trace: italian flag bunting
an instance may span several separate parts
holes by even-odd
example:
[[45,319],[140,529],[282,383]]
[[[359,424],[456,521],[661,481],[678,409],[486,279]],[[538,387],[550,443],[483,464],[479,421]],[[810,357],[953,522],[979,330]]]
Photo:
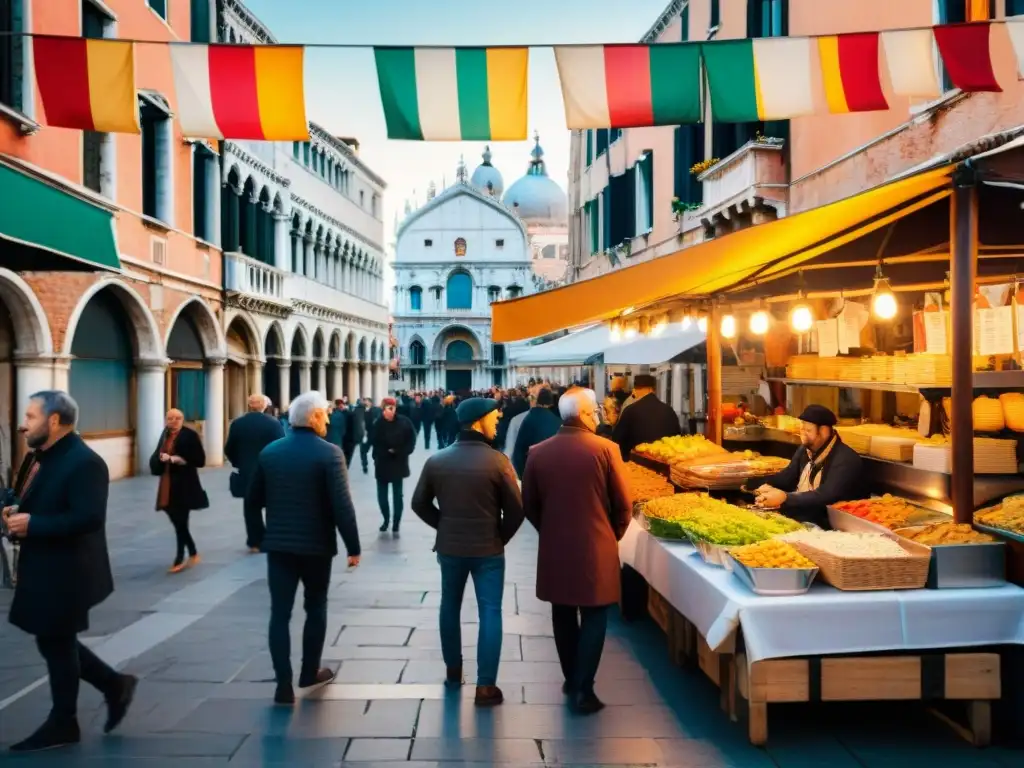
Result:
[[819,57],[821,65],[823,84],[830,113],[842,113],[882,110],[889,109],[880,78],[879,34],[869,33],[837,35],[818,38]]
[[743,122],[763,120],[780,120],[814,113],[814,90],[812,84],[812,38],[791,38],[765,38],[732,40],[709,43],[702,46],[714,119],[719,122]]
[[998,92],[1003,91],[995,77],[991,54],[991,24],[972,23],[944,25],[934,27],[934,35],[946,69],[954,86],[966,92]]
[[702,112],[700,61],[700,45],[684,43],[651,45],[623,45],[555,47],[568,129],[617,128],[693,123],[701,121]]

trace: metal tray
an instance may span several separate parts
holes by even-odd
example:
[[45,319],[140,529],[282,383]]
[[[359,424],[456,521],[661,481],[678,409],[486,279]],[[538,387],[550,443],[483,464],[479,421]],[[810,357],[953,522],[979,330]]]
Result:
[[709,543],[694,537],[689,538],[705,562],[710,565],[720,567],[726,567],[727,551],[727,547]]
[[[892,529],[830,506],[827,509],[831,528],[839,531],[873,533],[881,533],[891,538],[897,538]],[[920,508],[920,512],[912,516],[912,524],[904,527],[913,527],[941,522],[948,522],[952,519],[949,515],[924,508]]]
[[[927,545],[931,550],[931,559],[926,587],[932,589],[965,588],[982,588],[1003,586],[1006,582],[1006,546],[1002,541],[968,544]],[[901,532],[922,529],[928,526],[914,526],[895,530],[896,535],[903,539]]]
[[730,571],[754,593],[763,596],[797,596],[808,592],[819,570],[818,568],[802,569],[760,568],[751,568],[744,565],[730,554],[726,553],[725,560],[725,568]]
[[1024,543],[1024,535],[1016,532],[976,523],[974,523],[974,527],[981,531],[1013,540],[1019,542]]

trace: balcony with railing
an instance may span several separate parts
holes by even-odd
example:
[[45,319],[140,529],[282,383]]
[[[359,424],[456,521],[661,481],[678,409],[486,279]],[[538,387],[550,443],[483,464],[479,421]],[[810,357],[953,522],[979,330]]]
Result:
[[715,163],[698,176],[703,188],[703,205],[698,209],[686,213],[682,227],[687,230],[686,222],[700,221],[704,225],[706,237],[713,237],[785,216],[788,191],[788,176],[783,152],[784,144],[781,140],[767,139],[750,141],[728,156]]
[[225,252],[225,267],[224,284],[226,290],[258,299],[285,304],[284,285],[287,273],[239,252]]

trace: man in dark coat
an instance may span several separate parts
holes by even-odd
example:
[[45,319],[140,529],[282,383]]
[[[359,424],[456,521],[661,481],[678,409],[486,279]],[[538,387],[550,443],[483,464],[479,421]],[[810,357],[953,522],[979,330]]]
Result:
[[431,433],[434,427],[435,415],[435,403],[432,397],[427,396],[421,399],[420,408],[420,414],[424,438],[424,446],[426,450],[430,450],[431,437]]
[[329,442],[339,447],[339,449],[344,449],[345,441],[348,430],[348,426],[350,419],[350,414],[348,409],[341,399],[334,400],[334,406],[330,413],[327,434],[325,439]]
[[827,507],[837,502],[862,497],[862,460],[854,450],[842,442],[835,430],[836,416],[826,406],[810,405],[801,414],[801,445],[786,469],[774,475],[760,479],[760,484],[755,492],[758,505],[766,508],[777,509],[787,516],[803,522],[811,522],[823,527],[829,527]]
[[524,513],[539,533],[536,598],[551,603],[555,644],[565,680],[562,691],[571,696],[574,709],[587,715],[599,711],[604,705],[594,694],[594,681],[601,658],[607,626],[608,608],[620,600],[620,568],[618,545],[631,521],[632,501],[629,484],[619,452],[613,443],[594,434],[598,424],[596,397],[591,389],[575,389],[560,397],[560,414],[564,422],[557,435],[530,450],[522,486]]
[[89,611],[112,594],[113,586],[105,533],[109,475],[106,463],[74,432],[79,407],[67,393],[48,390],[31,395],[23,427],[28,445],[38,457],[23,485],[20,503],[2,509],[6,529],[22,543],[18,575],[9,622],[36,637],[36,644],[47,665],[53,707],[47,720],[32,736],[12,746],[11,751],[24,752],[44,750],[79,742],[81,737],[76,713],[80,678],[104,694],[108,710],[105,732],[113,730],[123,719],[134,696],[137,678],[117,673],[76,638],[89,627]]
[[466,583],[471,575],[477,599],[480,625],[477,672],[476,705],[490,706],[502,703],[502,692],[496,685],[502,641],[502,602],[505,566],[504,549],[524,520],[518,485],[511,464],[505,456],[491,446],[500,416],[495,400],[474,397],[462,403],[457,410],[462,429],[454,444],[429,458],[422,472],[412,500],[413,511],[437,532],[435,546],[442,577],[442,593],[440,611],[440,632],[448,685],[462,685],[461,606]]
[[613,432],[613,439],[619,446],[623,460],[628,461],[632,451],[638,445],[653,442],[662,438],[681,434],[680,419],[671,406],[659,400],[654,392],[656,382],[653,376],[642,374],[635,377],[634,382],[633,402],[621,410],[621,414]]
[[548,389],[541,389],[537,395],[535,403],[524,418],[518,430],[512,452],[512,462],[520,480],[525,470],[529,450],[535,445],[555,435],[561,426],[561,420],[552,409],[554,402],[553,393]]
[[284,428],[280,421],[265,411],[267,398],[260,394],[252,394],[248,401],[248,412],[234,420],[230,425],[225,449],[225,456],[235,469],[229,480],[231,495],[236,498],[242,498],[248,549],[256,551],[255,534],[259,527],[262,510],[250,508],[244,503],[245,496],[260,453],[267,445],[285,436]]
[[351,467],[352,461],[356,447],[361,445],[366,438],[366,409],[362,400],[356,400],[347,410],[347,428],[343,442],[343,450],[346,461],[347,467]]
[[459,427],[458,418],[456,412],[456,399],[454,395],[450,395],[445,398],[440,417],[437,423],[438,427],[438,447],[443,448],[452,444],[459,431]]
[[417,436],[418,436],[422,425],[422,399],[418,393],[411,399],[406,395],[406,402],[408,409],[408,416],[412,423]]
[[[378,501],[383,521],[379,531],[384,532],[392,525],[392,532],[398,534],[404,505],[404,479],[410,476],[409,457],[415,449],[416,437],[414,427],[409,419],[397,414],[397,401],[393,398],[385,398],[382,402],[382,417],[374,424],[372,450],[375,467]],[[393,498],[393,509],[389,509],[389,489]]]
[[382,416],[382,408],[373,404],[371,398],[364,398],[362,402],[364,409],[365,430],[366,436],[359,446],[362,466],[364,474],[368,474],[369,455],[372,448],[374,429],[376,424]]
[[332,670],[320,667],[327,626],[327,604],[332,562],[338,551],[335,529],[340,534],[348,554],[348,567],[358,566],[361,551],[355,513],[348,482],[347,468],[340,448],[326,441],[328,402],[316,391],[302,394],[291,403],[289,414],[292,429],[287,437],[271,444],[260,455],[248,494],[249,501],[257,508],[266,508],[266,527],[261,533],[260,548],[267,553],[268,580],[271,602],[269,645],[277,683],[274,700],[281,704],[294,704],[293,673],[290,656],[290,621],[298,583],[303,583],[306,618],[303,633],[302,661],[298,683],[303,688],[327,684],[335,677]]

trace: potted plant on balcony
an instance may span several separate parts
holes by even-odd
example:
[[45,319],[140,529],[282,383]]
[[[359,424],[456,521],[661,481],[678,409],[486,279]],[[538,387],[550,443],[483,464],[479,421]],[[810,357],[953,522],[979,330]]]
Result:
[[677,197],[673,197],[671,205],[672,211],[673,221],[678,222],[683,216],[687,212],[698,210],[702,207],[702,203],[684,202]]
[[696,163],[690,167],[690,173],[695,176],[699,176],[704,173],[718,163],[721,159],[715,157]]

